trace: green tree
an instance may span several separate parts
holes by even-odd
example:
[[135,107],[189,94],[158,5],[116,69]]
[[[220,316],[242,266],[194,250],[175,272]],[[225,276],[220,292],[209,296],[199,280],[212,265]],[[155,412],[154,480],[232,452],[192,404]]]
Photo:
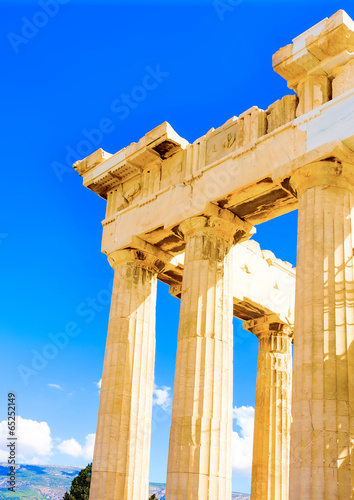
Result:
[[70,491],[70,493],[66,492],[62,500],[89,500],[89,495],[91,479],[92,465],[93,464],[89,464],[86,468],[82,469],[77,476],[73,479]]
[[[92,464],[90,464],[79,472],[78,476],[73,479],[70,491],[70,493],[66,492],[62,500],[89,500],[89,495],[91,479],[92,468]],[[155,493],[148,500],[158,500]]]

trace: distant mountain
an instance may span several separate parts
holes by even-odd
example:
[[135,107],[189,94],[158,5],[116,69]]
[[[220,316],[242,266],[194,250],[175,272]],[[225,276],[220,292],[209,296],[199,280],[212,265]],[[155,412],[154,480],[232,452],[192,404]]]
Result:
[[[0,464],[0,500],[62,500],[65,491],[69,491],[72,480],[82,468],[77,467],[63,466],[47,466],[25,465],[18,465],[16,472],[16,493],[8,491],[8,484],[7,484],[9,468],[8,464]],[[159,500],[165,500],[165,484],[161,483],[150,483],[150,495],[155,494]],[[232,500],[249,500],[249,495],[238,493],[232,493]]]
[[23,499],[30,500],[62,500],[65,491],[69,490],[73,479],[81,469],[77,467],[61,466],[47,466],[25,465],[18,465],[16,472],[16,486],[15,493],[8,491],[7,476],[10,468],[5,464],[0,464],[0,500],[8,499],[15,500]]

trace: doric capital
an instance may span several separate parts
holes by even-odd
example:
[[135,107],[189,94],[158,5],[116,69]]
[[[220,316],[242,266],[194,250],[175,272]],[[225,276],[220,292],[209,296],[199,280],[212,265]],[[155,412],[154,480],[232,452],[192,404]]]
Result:
[[283,323],[275,313],[270,315],[266,315],[259,318],[254,319],[243,322],[243,328],[248,331],[254,334],[260,339],[265,337],[268,338],[272,336],[280,336],[288,338],[293,338],[293,326],[289,324]]
[[165,263],[155,255],[136,249],[124,249],[112,252],[108,257],[108,261],[114,270],[123,265],[128,263],[132,263],[138,266],[143,267],[157,274],[158,274],[165,268]]
[[318,186],[329,187],[337,187],[349,190],[354,191],[354,165],[347,163],[342,163],[334,159],[332,160],[325,160],[311,163],[300,168],[291,175],[290,183],[298,198],[308,189]]
[[210,203],[207,203],[203,215],[192,217],[182,222],[179,226],[179,230],[184,238],[185,240],[198,233],[204,233],[206,232],[213,233],[222,238],[228,241],[232,244],[247,240],[256,232],[255,228],[250,224],[248,222],[244,221],[227,209],[222,209]]
[[215,233],[219,236],[227,240],[233,241],[236,230],[235,225],[230,221],[220,219],[216,217],[196,216],[197,217],[192,217],[184,221],[179,225],[179,229],[183,236],[185,240],[198,233],[203,232]]

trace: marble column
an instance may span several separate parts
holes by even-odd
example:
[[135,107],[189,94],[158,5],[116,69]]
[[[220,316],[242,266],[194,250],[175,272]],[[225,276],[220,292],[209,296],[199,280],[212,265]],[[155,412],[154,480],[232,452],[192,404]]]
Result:
[[179,226],[186,242],[186,246],[179,328],[168,464],[166,494],[166,500],[224,500],[231,499],[231,464],[233,369],[233,335],[232,322],[233,314],[232,291],[232,259],[230,253],[237,230],[233,215],[227,211],[222,211],[228,215],[227,219],[203,216],[190,218]]
[[275,315],[271,315],[244,322],[244,328],[255,334],[259,340],[254,429],[252,473],[251,500],[287,500],[289,496],[289,461],[290,443],[292,362],[292,327],[283,323]]
[[121,250],[110,254],[109,260],[115,272],[107,339],[106,345],[93,464],[90,500],[147,500],[148,496],[153,383],[155,348],[155,315],[157,274],[162,263],[155,257],[137,250]]
[[334,161],[320,161],[301,168],[292,175],[291,184],[296,191],[299,201],[298,240],[294,348],[294,357],[290,473],[290,500],[342,500],[354,498],[354,458],[353,454],[354,432],[354,303],[352,228],[354,166],[341,162]]

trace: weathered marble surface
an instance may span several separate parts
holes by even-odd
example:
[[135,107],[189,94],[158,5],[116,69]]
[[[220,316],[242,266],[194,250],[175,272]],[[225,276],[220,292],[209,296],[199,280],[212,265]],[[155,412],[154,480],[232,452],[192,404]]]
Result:
[[[124,270],[113,294],[95,452],[91,500],[146,500],[153,368],[154,318],[154,289],[157,278],[171,286],[171,293],[182,301],[167,493],[168,500],[197,499],[230,499],[230,425],[232,352],[230,327],[232,314],[248,322],[245,326],[260,338],[255,437],[258,446],[253,469],[253,485],[260,481],[260,489],[252,486],[252,500],[287,500],[290,393],[290,350],[289,329],[294,317],[294,270],[249,240],[254,226],[299,207],[298,261],[294,342],[293,424],[291,433],[290,500],[345,500],[354,496],[353,422],[354,418],[353,340],[354,316],[353,240],[352,227],[354,160],[354,22],[342,10],[303,33],[273,56],[273,66],[297,95],[284,96],[264,110],[253,107],[190,144],[165,123],[148,133],[137,142],[113,155],[100,150],[74,165],[87,187],[108,201],[103,228],[102,250],[112,263],[120,251],[134,253],[134,264],[127,260],[118,269],[136,268],[137,277],[133,284]],[[206,221],[199,235],[186,229],[193,221]],[[141,260],[154,262],[147,279],[142,277]],[[138,350],[140,362],[134,362],[130,352]],[[110,347],[114,338],[120,353]],[[142,300],[135,305],[136,295]]]

